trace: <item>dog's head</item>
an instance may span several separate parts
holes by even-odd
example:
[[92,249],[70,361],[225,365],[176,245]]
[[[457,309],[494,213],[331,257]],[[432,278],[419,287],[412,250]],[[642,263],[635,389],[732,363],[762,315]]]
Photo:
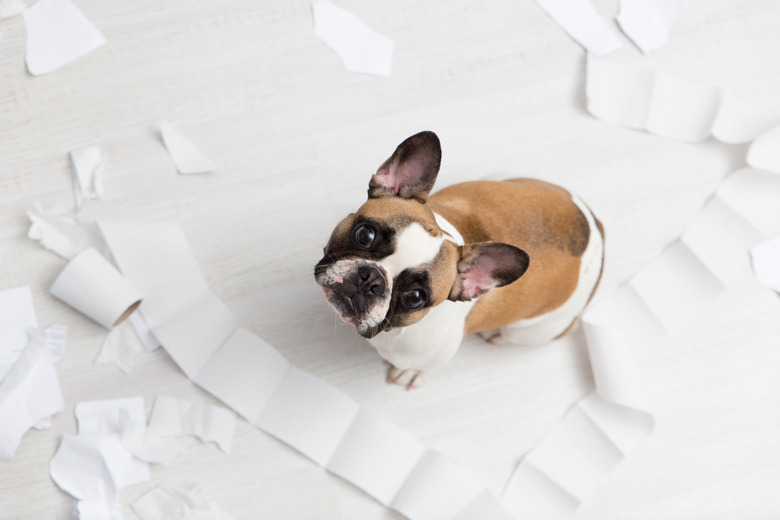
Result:
[[520,277],[528,267],[529,259],[525,252],[508,244],[489,242],[460,245],[440,228],[433,213],[425,203],[437,177],[441,159],[441,149],[438,137],[432,132],[422,132],[406,139],[380,167],[370,180],[367,202],[337,225],[324,250],[324,256],[315,267],[315,279],[323,289],[328,301],[343,321],[354,325],[361,336],[371,338],[382,331],[414,324],[425,316],[431,308],[446,300],[468,301],[492,288],[508,284]]

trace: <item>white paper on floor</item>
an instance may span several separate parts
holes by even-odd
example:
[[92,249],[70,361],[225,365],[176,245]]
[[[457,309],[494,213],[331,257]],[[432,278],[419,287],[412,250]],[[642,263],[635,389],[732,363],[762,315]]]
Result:
[[104,195],[103,186],[103,180],[104,158],[99,147],[93,146],[90,147],[72,150],[70,155],[74,178],[74,191],[77,209],[81,209],[89,200],[100,198]]
[[9,18],[21,14],[27,7],[23,0],[0,0],[0,19]]
[[765,285],[776,292],[780,293],[780,236],[756,245],[751,251],[752,263],[754,271],[758,280]]
[[589,0],[535,0],[540,7],[572,38],[594,56],[601,57],[608,55],[619,49],[623,44],[612,29],[607,25]]
[[341,58],[345,67],[348,71],[384,76],[391,75],[394,44],[393,40],[373,30],[351,13],[339,7],[328,0],[311,0],[315,36],[319,38]]
[[129,373],[131,369],[137,354],[141,352],[141,345],[129,320],[113,328],[106,337],[101,348],[99,355],[95,360],[95,364],[115,364],[122,372]]
[[50,463],[50,475],[60,488],[72,495],[76,501],[74,508],[82,514],[81,518],[122,519],[119,492],[124,487],[149,480],[149,462],[168,464],[190,444],[187,436],[194,435],[206,441],[215,441],[223,451],[229,450],[235,427],[235,414],[219,407],[158,396],[147,428],[143,397],[86,402],[81,402],[74,408],[79,430],[78,435],[65,435],[57,452]]
[[682,0],[620,0],[619,12],[616,19],[622,30],[642,52],[646,54],[665,45],[669,39],[672,25],[677,15]]
[[28,286],[5,290],[0,292],[0,384],[16,362],[22,352],[27,345],[29,340],[27,331],[32,328],[37,330],[38,324],[34,309],[31,291]]
[[736,144],[754,141],[747,162],[758,169],[767,169],[766,164],[775,164],[780,172],[780,146],[780,132],[770,130],[780,124],[780,117],[773,114],[766,114],[745,105],[726,91],[717,87],[689,83],[661,72],[589,57],[587,63],[586,94],[590,113],[601,120],[634,129],[645,130],[659,136],[689,142],[697,142],[706,139],[711,135],[724,143]]
[[[44,330],[28,329],[29,341],[19,354],[0,385],[0,460],[8,460],[13,457],[25,433],[31,428],[37,426],[46,427],[47,418],[63,409],[64,404],[55,365],[61,358],[64,352],[66,328],[55,325]],[[9,330],[8,337],[13,338],[19,335]],[[29,316],[22,316],[22,320],[30,320]]]
[[28,232],[28,238],[38,240],[43,247],[69,260],[74,258],[87,249],[93,248],[105,256],[108,252],[104,241],[93,219],[82,212],[72,214],[62,206],[57,206],[49,210],[43,210],[41,206],[36,203],[36,208],[27,213],[31,221],[31,226]]
[[24,11],[23,15],[27,36],[26,62],[29,73],[35,76],[51,72],[98,48],[106,43],[105,38],[70,0],[40,0]]
[[160,122],[160,131],[165,146],[177,170],[181,174],[199,174],[213,172],[216,166],[204,156],[191,141],[170,124],[166,122]]
[[141,497],[131,505],[134,512],[143,520],[229,520],[233,518],[207,499],[198,486],[190,484],[183,487],[177,487],[169,485],[161,485]]
[[[581,45],[590,54],[596,57],[603,57],[612,53],[622,46],[621,41],[603,19],[589,0],[535,0],[540,7],[573,39]],[[621,0],[618,14],[616,18],[621,29],[643,53],[647,53],[668,43],[672,26],[682,0]]]

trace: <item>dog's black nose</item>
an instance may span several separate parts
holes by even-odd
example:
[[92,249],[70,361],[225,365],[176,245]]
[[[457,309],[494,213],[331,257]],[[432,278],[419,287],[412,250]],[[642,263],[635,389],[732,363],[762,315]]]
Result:
[[383,295],[387,287],[385,278],[377,267],[367,265],[359,268],[358,272],[359,280],[357,289],[359,293],[367,296],[372,295],[379,296]]

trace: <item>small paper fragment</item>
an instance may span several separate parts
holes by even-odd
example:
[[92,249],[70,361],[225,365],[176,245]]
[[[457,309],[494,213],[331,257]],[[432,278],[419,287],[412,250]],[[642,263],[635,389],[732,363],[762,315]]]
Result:
[[81,209],[85,205],[88,200],[100,198],[104,195],[103,186],[103,179],[104,159],[99,147],[93,146],[72,150],[70,153],[74,177],[74,191],[77,209]]
[[160,129],[163,141],[177,169],[180,174],[197,174],[213,172],[216,166],[204,156],[189,139],[184,136],[170,124],[166,122],[160,122]]
[[94,220],[83,212],[72,214],[62,206],[56,206],[49,210],[45,210],[36,202],[35,210],[26,212],[31,221],[31,226],[28,232],[28,238],[38,240],[43,247],[69,260],[74,258],[87,249],[92,248],[105,255],[108,251],[99,229]]
[[152,438],[169,437],[180,437],[193,435],[205,442],[215,442],[223,452],[229,453],[236,424],[236,417],[233,412],[223,407],[201,403],[195,403],[164,396],[158,396],[149,423],[147,435]]
[[36,4],[25,10],[23,14],[27,35],[27,47],[26,62],[29,73],[36,76],[51,72],[98,48],[106,43],[105,38],[70,0],[39,0]]
[[748,164],[754,168],[761,170],[765,170],[774,173],[780,173],[780,126],[776,126],[757,137],[752,143],[748,151],[747,158]]
[[125,373],[129,373],[131,369],[137,354],[141,352],[141,345],[129,321],[129,320],[113,328],[106,337],[104,341],[99,354],[95,361],[95,364],[115,364],[119,369]]
[[37,328],[38,326],[33,304],[31,291],[28,286],[0,291],[0,384],[3,381],[29,342],[27,331],[31,328]]
[[23,0],[0,0],[0,19],[9,18],[21,14],[27,7]]
[[63,355],[65,327],[53,326],[42,332],[31,328],[29,343],[19,356],[0,386],[0,460],[8,460],[13,457],[24,435],[31,427],[43,425],[42,420],[64,409],[64,404],[59,382],[54,365]]
[[679,10],[681,0],[621,0],[619,13],[616,19],[622,30],[642,52],[646,54],[665,45],[669,39],[672,25]]
[[381,76],[387,76],[391,75],[394,46],[394,41],[388,37],[376,32],[351,13],[337,6],[328,0],[311,0],[315,35],[319,38],[341,58],[346,69],[353,72],[363,73]]
[[622,45],[620,40],[604,21],[591,3],[587,0],[535,0],[538,5],[573,39],[583,47],[588,53],[598,57],[603,57],[619,49]]
[[751,254],[753,269],[756,276],[759,281],[776,292],[780,293],[780,237],[775,238],[758,245],[751,250]]
[[216,504],[208,500],[197,485],[190,484],[180,488],[169,485],[160,485],[131,504],[133,511],[143,520],[232,520],[232,517],[225,512]]

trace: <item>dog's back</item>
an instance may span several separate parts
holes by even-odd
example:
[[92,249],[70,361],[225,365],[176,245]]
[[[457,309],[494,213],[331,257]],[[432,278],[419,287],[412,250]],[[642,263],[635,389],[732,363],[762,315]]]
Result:
[[461,183],[443,189],[429,196],[428,206],[453,224],[467,243],[489,241],[509,243],[526,251],[531,260],[526,274],[511,284],[494,289],[480,297],[466,319],[465,333],[484,333],[491,338],[499,330],[503,338],[514,343],[538,343],[553,339],[567,331],[595,290],[600,277],[603,261],[603,237],[601,226],[582,202],[563,188],[535,179],[514,179],[506,181],[481,181]]

